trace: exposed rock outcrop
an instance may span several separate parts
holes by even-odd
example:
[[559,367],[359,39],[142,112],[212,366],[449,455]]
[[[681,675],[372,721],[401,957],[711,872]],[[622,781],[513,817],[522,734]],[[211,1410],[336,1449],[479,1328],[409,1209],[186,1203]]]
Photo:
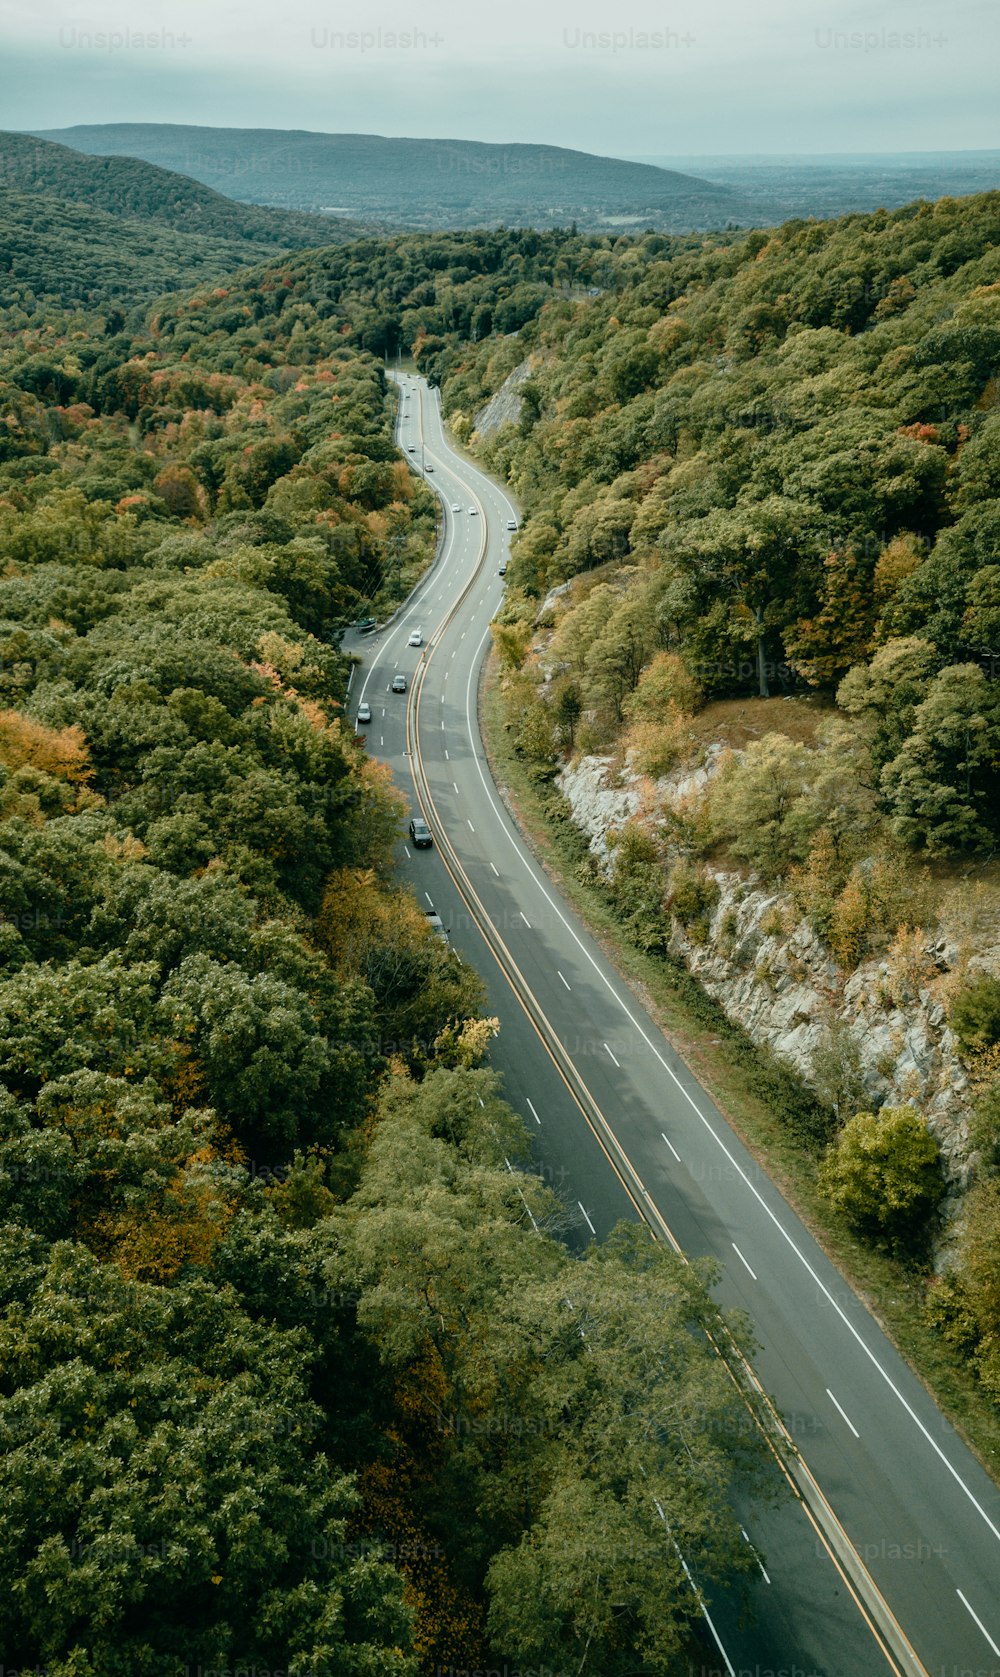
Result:
[[[796,1067],[808,1081],[815,1081],[815,1055],[833,1029],[855,1046],[865,1093],[873,1105],[913,1103],[925,1116],[941,1147],[946,1169],[957,1186],[965,1177],[968,1159],[968,1077],[940,997],[962,956],[957,945],[932,932],[917,952],[923,978],[917,981],[887,954],[845,974],[786,892],[737,872],[710,867],[719,894],[705,935],[699,940],[674,921],[671,947],[713,998],[753,1039]],[[610,868],[609,834],[636,816],[648,805],[648,783],[626,771],[611,774],[611,757],[583,757],[562,771],[557,781],[601,868]],[[710,749],[702,767],[655,783],[660,806],[678,802],[707,785],[719,758],[719,748]]]
[[487,403],[476,414],[474,420],[474,435],[483,440],[495,435],[504,425],[510,423],[517,424],[520,420],[522,401],[519,390],[531,375],[533,368],[531,360],[527,358],[511,372]]

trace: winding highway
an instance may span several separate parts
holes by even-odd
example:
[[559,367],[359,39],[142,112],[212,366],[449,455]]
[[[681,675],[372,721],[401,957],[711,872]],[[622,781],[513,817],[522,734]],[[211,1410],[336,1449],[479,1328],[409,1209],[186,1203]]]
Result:
[[[704,1601],[705,1677],[1000,1677],[1000,1493],[837,1271],[533,858],[492,780],[478,728],[477,693],[516,510],[504,490],[451,445],[435,393],[413,374],[400,373],[399,442],[442,499],[445,521],[437,560],[411,597],[378,636],[344,643],[364,660],[352,679],[350,705],[370,704],[367,740],[434,833],[434,847],[415,851],[407,840],[403,866],[421,902],[441,914],[453,947],[481,973],[501,1028],[490,1057],[532,1135],[538,1169],[573,1213],[578,1242],[605,1236],[621,1217],[641,1218],[690,1258],[709,1254],[722,1268],[718,1302],[747,1313],[760,1346],[754,1373],[776,1404],[793,1451],[787,1496],[773,1507],[748,1506],[739,1513],[759,1561],[750,1601],[721,1592]],[[406,677],[407,693],[391,691],[397,676]]]

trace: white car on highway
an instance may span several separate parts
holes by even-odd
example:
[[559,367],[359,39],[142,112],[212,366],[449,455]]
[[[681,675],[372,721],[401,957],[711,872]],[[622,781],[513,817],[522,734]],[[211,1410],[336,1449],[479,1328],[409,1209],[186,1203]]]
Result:
[[460,504],[458,503],[451,504],[451,509],[452,513],[456,513],[460,512]]
[[422,631],[418,628],[410,632],[408,639],[408,645],[411,647],[421,647],[423,643]]

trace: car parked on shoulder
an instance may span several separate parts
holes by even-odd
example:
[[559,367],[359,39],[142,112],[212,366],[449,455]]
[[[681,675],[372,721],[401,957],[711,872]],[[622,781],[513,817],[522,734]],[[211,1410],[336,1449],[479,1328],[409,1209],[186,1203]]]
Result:
[[418,816],[410,818],[408,830],[411,840],[415,848],[422,848],[431,847],[433,843],[433,838],[430,830],[423,818]]
[[424,910],[429,927],[443,942],[448,943],[448,933],[440,917],[435,910],[433,908]]

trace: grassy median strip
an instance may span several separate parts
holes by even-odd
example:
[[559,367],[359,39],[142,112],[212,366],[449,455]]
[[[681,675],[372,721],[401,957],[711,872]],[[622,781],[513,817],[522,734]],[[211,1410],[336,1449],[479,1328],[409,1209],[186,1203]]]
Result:
[[514,751],[507,727],[495,658],[489,660],[480,695],[480,720],[486,750],[495,778],[539,861],[625,980],[635,988],[674,1047],[878,1321],[995,1480],[1000,1484],[1000,1416],[968,1369],[933,1330],[923,1310],[927,1277],[853,1236],[819,1194],[816,1177],[818,1152],[805,1146],[801,1130],[776,1116],[791,1079],[733,1023],[689,973],[632,945],[601,892],[578,877],[581,848],[578,831],[553,818],[546,807],[546,794]]

